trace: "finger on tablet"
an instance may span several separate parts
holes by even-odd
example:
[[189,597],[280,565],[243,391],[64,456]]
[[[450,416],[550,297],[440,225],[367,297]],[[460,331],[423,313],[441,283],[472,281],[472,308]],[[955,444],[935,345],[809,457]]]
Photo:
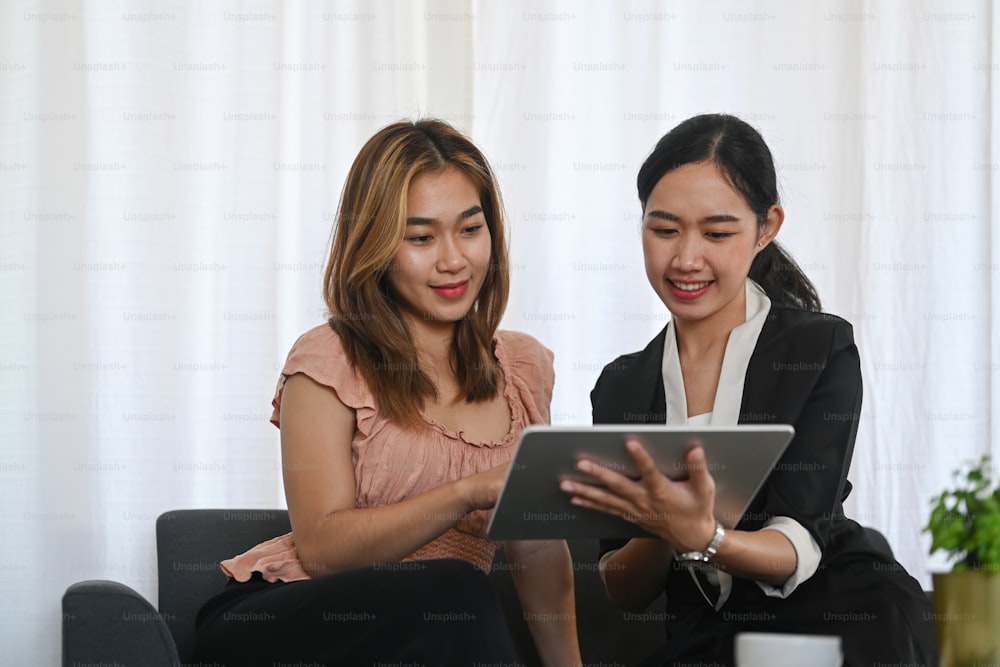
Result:
[[623,517],[630,512],[630,505],[625,501],[596,487],[588,487],[584,485],[576,485],[576,492],[569,501],[574,505],[591,509],[615,516]]
[[576,460],[576,469],[588,475],[603,484],[607,485],[611,476],[618,475],[603,464],[599,462],[585,457],[582,457]]
[[703,448],[701,444],[697,442],[697,446],[688,451],[685,458],[689,479],[696,487],[703,488],[711,484],[711,476],[708,470],[707,462]]
[[607,467],[603,464],[584,458],[577,461],[577,469],[593,478],[594,482],[591,488],[604,490],[607,496],[622,497],[629,497],[635,494],[639,487],[635,481]]
[[660,471],[652,457],[639,440],[634,438],[626,438],[626,448],[636,465],[640,477],[644,479],[652,478],[661,474]]
[[559,486],[560,490],[573,496],[572,500],[574,501],[579,498],[589,498],[597,495],[598,488],[587,483],[569,479],[565,479],[560,482]]

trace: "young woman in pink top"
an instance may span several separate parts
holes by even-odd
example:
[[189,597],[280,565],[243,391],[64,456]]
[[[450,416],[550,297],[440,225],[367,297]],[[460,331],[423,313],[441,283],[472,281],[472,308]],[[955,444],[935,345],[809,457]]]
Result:
[[[289,662],[347,665],[411,662],[433,665],[513,664],[519,661],[487,577],[496,546],[484,537],[488,514],[495,502],[520,431],[528,424],[547,421],[554,377],[551,352],[528,335],[497,330],[508,297],[508,261],[500,195],[488,162],[468,139],[445,122],[426,120],[391,124],[367,141],[349,172],[338,213],[323,289],[330,321],[303,334],[291,349],[278,383],[272,420],[280,429],[284,483],[292,530],[221,564],[234,581],[204,607],[198,618],[198,660],[243,667]],[[564,541],[505,544],[518,593],[540,656],[549,665],[579,665],[571,559]]]

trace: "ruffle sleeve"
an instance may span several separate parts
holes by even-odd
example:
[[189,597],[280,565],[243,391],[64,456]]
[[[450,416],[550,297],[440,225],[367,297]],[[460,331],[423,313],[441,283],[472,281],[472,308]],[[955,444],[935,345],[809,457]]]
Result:
[[529,424],[544,424],[550,422],[550,410],[555,378],[553,362],[554,353],[529,334],[515,331],[502,330],[497,332],[496,357],[509,369],[508,380],[515,385],[524,406]]
[[283,388],[287,378],[300,372],[322,385],[332,388],[344,404],[356,411],[357,428],[365,436],[369,436],[376,422],[377,412],[375,400],[366,383],[351,365],[341,340],[329,325],[321,325],[306,332],[296,341],[289,353],[279,378],[272,403],[273,411],[270,421],[280,428],[280,409]]
[[255,572],[260,572],[266,581],[271,582],[282,581],[286,582],[297,581],[310,578],[302,567],[297,551],[292,533],[288,533],[257,545],[242,554],[221,562],[220,567],[230,577],[241,582],[247,582]]

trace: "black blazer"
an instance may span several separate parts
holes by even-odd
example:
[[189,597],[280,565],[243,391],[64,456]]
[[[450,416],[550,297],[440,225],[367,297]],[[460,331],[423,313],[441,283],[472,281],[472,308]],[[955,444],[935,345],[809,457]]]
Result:
[[[871,664],[876,659],[887,664],[936,665],[938,661],[932,611],[919,583],[888,555],[873,547],[860,524],[844,517],[842,504],[852,488],[846,478],[852,458],[862,398],[860,363],[851,325],[839,317],[772,306],[748,365],[739,418],[739,423],[788,423],[796,427],[795,437],[736,528],[743,530],[759,530],[771,516],[793,517],[811,533],[823,552],[818,570],[786,598],[768,597],[754,581],[734,577],[729,598],[720,611],[708,606],[683,565],[674,562],[665,583],[667,602],[665,621],[667,642],[653,658],[660,664],[671,664],[681,656],[690,664],[732,664],[733,637],[740,631],[835,633],[843,638],[845,665]],[[591,394],[594,423],[665,423],[666,403],[661,374],[665,329],[643,351],[618,358],[604,369]],[[602,553],[626,542],[601,540]]]
[[[772,516],[787,516],[799,521],[811,534],[823,551],[823,562],[837,555],[829,549],[832,538],[843,548],[845,539],[863,552],[872,550],[859,525],[843,521],[843,501],[852,489],[846,477],[851,463],[862,399],[862,385],[859,357],[850,323],[836,316],[772,306],[749,361],[738,423],[786,423],[795,426],[796,435],[736,528],[743,530],[758,530]],[[643,351],[622,356],[604,368],[591,394],[594,424],[665,423],[666,403],[661,370],[666,327]],[[602,541],[602,553],[622,545],[622,541]]]

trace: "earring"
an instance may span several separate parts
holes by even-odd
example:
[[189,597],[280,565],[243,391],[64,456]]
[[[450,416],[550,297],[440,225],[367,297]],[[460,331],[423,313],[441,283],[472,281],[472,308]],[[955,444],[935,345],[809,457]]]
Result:
[[762,247],[763,244],[760,242],[758,242],[757,245],[758,248]]

